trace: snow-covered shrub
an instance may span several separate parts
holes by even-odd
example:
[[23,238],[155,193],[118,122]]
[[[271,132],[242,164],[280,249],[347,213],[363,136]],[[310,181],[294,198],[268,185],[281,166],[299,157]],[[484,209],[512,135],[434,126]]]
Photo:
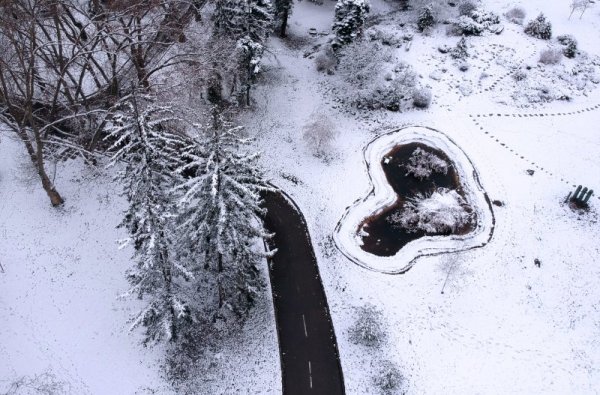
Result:
[[526,16],[526,14],[525,10],[521,7],[512,7],[509,11],[508,10],[505,14],[505,18],[506,16],[507,20],[513,23],[520,25],[522,25]]
[[303,126],[303,139],[316,157],[325,158],[330,154],[332,148],[332,144],[339,132],[334,123],[325,114],[317,113],[311,116],[312,120]]
[[540,55],[539,62],[548,65],[552,65],[560,63],[561,60],[563,55],[561,50],[553,48],[549,48],[542,51]]
[[512,74],[513,79],[516,81],[522,81],[526,79],[527,77],[527,73],[523,70],[519,69]]
[[465,36],[464,38],[463,36],[457,43],[457,44],[450,52],[451,57],[454,59],[459,59],[463,60],[469,57],[468,49]]
[[386,83],[381,82],[376,84],[367,86],[362,90],[353,93],[354,103],[359,109],[380,109],[384,108],[391,111],[400,111],[412,107],[413,103],[413,92],[418,86],[418,76],[411,66],[405,63],[400,63],[393,69],[393,79]]
[[484,11],[480,9],[475,9],[468,14],[462,15],[453,23],[453,27],[451,31],[455,34],[467,36],[478,36],[482,34],[487,30],[491,30],[493,26],[497,26],[500,22],[499,16],[494,13]]
[[562,51],[565,57],[569,58],[573,58],[576,56],[577,52],[577,42],[575,38],[569,35],[559,35],[561,36],[557,36],[557,39],[560,44],[564,46],[563,51]]
[[382,320],[382,312],[372,305],[368,304],[357,309],[357,319],[353,326],[350,329],[350,339],[354,344],[358,344],[369,347],[377,348],[382,345],[386,338],[386,334],[383,327]]
[[329,47],[324,50],[319,52],[315,58],[315,63],[317,71],[321,72],[332,73],[335,68],[336,68],[338,61],[332,50]]
[[482,34],[484,30],[483,26],[475,21],[468,16],[464,15],[459,17],[457,21],[453,25],[453,32],[455,35],[474,36],[478,36]]
[[492,12],[485,11],[481,9],[474,9],[469,15],[474,21],[482,25],[486,29],[493,25],[496,25],[500,23],[500,17],[496,14]]
[[448,163],[438,156],[432,153],[427,152],[420,148],[416,148],[411,155],[408,162],[405,166],[407,170],[406,176],[411,175],[421,180],[429,178],[433,172],[434,173],[447,174],[448,168]]
[[425,88],[414,89],[413,96],[413,105],[418,108],[428,108],[431,103],[432,97],[431,89]]
[[403,43],[403,38],[391,32],[382,29],[377,27],[373,27],[365,30],[365,37],[371,41],[375,41],[380,43],[386,46],[398,47]]
[[372,86],[374,82],[381,73],[384,62],[391,60],[391,55],[389,49],[378,43],[368,42],[360,40],[346,46],[338,51],[339,63],[337,69],[338,75],[346,82],[359,89]]
[[349,44],[362,35],[363,28],[366,16],[370,10],[370,4],[365,0],[338,0],[335,9],[334,23],[332,27],[335,37],[332,45],[334,49],[338,49],[345,45]]
[[22,376],[13,380],[11,382],[5,381],[8,385],[6,388],[7,392],[0,392],[4,395],[61,395],[73,393],[73,387],[66,381],[61,381],[50,368],[42,373],[31,376]]
[[392,361],[382,361],[376,376],[373,379],[374,386],[379,390],[381,394],[387,395],[396,394],[401,391],[405,379],[396,365]]
[[468,16],[469,15],[478,8],[478,6],[477,2],[470,0],[465,0],[460,3],[458,7],[458,11],[460,16],[466,15]]
[[525,28],[524,32],[529,35],[536,38],[547,40],[551,39],[552,35],[552,25],[541,12],[536,18],[528,23]]
[[417,21],[417,25],[420,32],[423,32],[432,28],[435,24],[435,20],[431,6],[426,6],[420,11]]
[[451,190],[444,188],[439,188],[429,195],[418,194],[413,197],[408,199],[401,210],[392,214],[388,220],[393,226],[398,226],[409,232],[413,232],[422,231],[429,235],[438,234],[447,234],[458,230],[472,221],[473,215],[470,208],[463,197],[458,194],[455,190]]

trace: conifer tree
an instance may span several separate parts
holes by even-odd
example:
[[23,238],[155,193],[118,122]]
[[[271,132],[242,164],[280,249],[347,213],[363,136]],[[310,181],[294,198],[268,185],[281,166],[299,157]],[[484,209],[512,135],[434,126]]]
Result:
[[274,6],[274,11],[275,17],[280,24],[279,27],[279,33],[280,37],[285,37],[287,28],[288,19],[292,11],[293,4],[293,0],[274,0],[273,4]]
[[272,29],[273,17],[273,8],[269,0],[217,0],[216,5],[215,12],[213,17],[216,34],[223,35],[236,41],[244,37],[246,37],[257,43],[263,44]]
[[349,44],[362,35],[363,26],[367,15],[370,10],[370,4],[365,0],[338,0],[335,9],[335,15],[332,29],[335,34],[335,38],[332,44],[333,48],[336,50],[345,45]]
[[124,169],[116,176],[124,185],[124,193],[130,203],[120,226],[127,229],[129,236],[125,244],[131,243],[135,249],[134,255],[136,267],[127,274],[131,287],[126,295],[134,295],[148,301],[146,307],[133,318],[131,330],[143,324],[146,330],[144,343],[163,340],[172,340],[177,337],[178,329],[190,319],[190,311],[187,303],[182,297],[178,281],[183,278],[191,278],[192,274],[183,266],[175,262],[172,252],[173,206],[169,191],[173,184],[172,174],[177,165],[175,147],[182,144],[180,138],[169,129],[169,123],[176,121],[170,108],[149,103],[146,108],[138,110],[138,99],[135,93],[121,102],[112,118],[107,139],[113,142],[111,149],[115,152],[110,163],[124,162]]
[[241,129],[222,122],[220,116],[215,114],[215,122],[185,148],[184,155],[188,163],[178,170],[190,176],[175,189],[182,193],[179,205],[178,233],[183,237],[182,243],[191,247],[182,249],[190,252],[188,259],[192,262],[194,275],[203,279],[203,286],[211,287],[214,298],[208,310],[214,312],[214,317],[224,317],[227,311],[231,311],[238,317],[243,317],[251,307],[258,290],[262,287],[257,267],[264,257],[264,252],[258,252],[254,247],[254,243],[261,238],[267,237],[260,218],[265,212],[261,205],[260,191],[271,189],[263,180],[256,163],[258,155],[245,152],[249,140],[240,137]]

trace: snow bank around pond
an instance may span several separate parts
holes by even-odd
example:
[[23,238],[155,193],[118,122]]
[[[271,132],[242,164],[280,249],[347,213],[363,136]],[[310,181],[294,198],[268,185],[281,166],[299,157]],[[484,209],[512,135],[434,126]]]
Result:
[[[348,259],[361,266],[381,273],[396,274],[403,273],[410,269],[419,257],[466,250],[484,246],[492,237],[495,221],[490,201],[481,184],[475,167],[466,155],[452,140],[442,133],[430,128],[413,126],[398,130],[394,130],[374,139],[364,148],[364,159],[371,185],[367,188],[368,192],[349,207],[337,225],[333,236],[337,247]],[[476,214],[477,221],[472,232],[465,235],[428,236],[409,242],[394,255],[387,257],[374,255],[363,250],[359,226],[367,218],[379,213],[396,202],[397,194],[388,182],[380,162],[396,146],[409,143],[420,143],[443,151],[452,161],[464,190],[466,200]]]

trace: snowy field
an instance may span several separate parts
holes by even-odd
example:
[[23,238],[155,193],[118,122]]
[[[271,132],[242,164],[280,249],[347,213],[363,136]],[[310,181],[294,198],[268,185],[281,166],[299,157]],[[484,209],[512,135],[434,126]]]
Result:
[[[597,196],[593,199],[591,212],[580,216],[560,203],[578,183],[600,190],[599,135],[596,130],[600,117],[600,98],[597,88],[570,101],[525,107],[510,99],[515,80],[502,77],[512,69],[495,65],[496,48],[509,48],[511,63],[528,62],[534,67],[546,42],[525,37],[521,27],[504,21],[504,34],[471,38],[470,43],[481,55],[481,64],[475,59],[464,78],[473,84],[473,94],[465,96],[443,79],[437,82],[427,76],[443,66],[434,62],[439,44],[458,41],[439,32],[424,38],[416,33],[410,52],[400,48],[401,57],[419,71],[421,84],[432,86],[434,100],[429,110],[395,113],[383,111],[351,115],[326,88],[335,77],[316,72],[314,61],[302,56],[319,38],[296,50],[276,39],[271,40],[274,56],[261,97],[256,93],[258,115],[251,116],[263,154],[264,165],[275,183],[292,195],[306,215],[317,252],[338,339],[348,394],[378,393],[371,383],[384,359],[396,362],[405,376],[408,394],[533,394],[593,394],[600,388],[600,314],[600,292],[597,286],[600,270],[596,262],[600,256]],[[419,259],[411,270],[402,275],[377,274],[355,265],[337,250],[331,236],[347,208],[371,188],[363,159],[363,147],[387,130],[411,125],[436,128],[451,137],[472,160],[491,199],[503,201],[504,207],[494,207],[497,228],[489,245],[473,251]],[[531,1],[524,4],[528,19],[543,11],[553,23],[555,34],[573,34],[590,56],[600,54],[596,39],[600,33],[599,7],[589,10],[582,19],[568,20],[568,2]],[[374,350],[350,342],[349,332],[356,319],[356,307],[372,304],[380,308],[389,337],[382,350]],[[316,111],[335,121],[339,131],[330,163],[314,157],[302,138],[302,129]],[[294,9],[290,32],[306,40],[309,28],[326,31],[330,20],[310,17],[323,9],[304,1]],[[486,2],[486,8],[502,14],[516,3],[497,1]],[[373,2],[373,10],[386,10],[386,3]],[[478,76],[484,68],[490,76],[478,83]],[[449,72],[462,79],[461,72],[448,66]],[[452,266],[444,294],[439,293]],[[536,258],[541,261],[540,269],[533,264]]]
[[[140,343],[142,339],[140,332],[129,332],[129,320],[139,306],[134,298],[117,298],[130,288],[124,273],[131,263],[132,248],[119,249],[118,240],[125,237],[124,231],[117,229],[126,202],[119,194],[120,186],[112,182],[110,174],[72,161],[58,164],[56,184],[68,199],[60,210],[51,207],[21,146],[3,131],[0,146],[0,285],[0,387],[0,393],[21,394],[169,394],[174,393],[162,378],[163,350],[160,346],[145,349]],[[197,378],[208,393],[247,393],[266,394],[279,392],[280,375],[279,359],[271,298],[268,288],[245,329],[205,361],[206,370]],[[55,392],[36,392],[34,388],[50,388]],[[243,363],[245,374],[239,376],[237,367]]]
[[[400,48],[396,54],[418,71],[420,83],[433,89],[433,103],[427,110],[355,112],[339,101],[330,87],[337,77],[317,72],[314,59],[303,54],[327,37],[308,35],[309,28],[329,33],[334,3],[327,1],[322,7],[306,1],[295,3],[289,26],[290,40],[271,39],[269,57],[259,86],[254,91],[255,108],[242,116],[263,155],[261,161],[271,181],[292,196],[305,215],[315,247],[337,337],[347,394],[378,394],[372,382],[384,360],[395,362],[406,379],[404,389],[410,394],[595,394],[600,387],[600,248],[599,201],[600,189],[600,91],[597,84],[574,92],[566,81],[553,80],[551,71],[543,72],[547,84],[570,91],[572,100],[526,105],[510,72],[523,65],[534,65],[548,43],[525,36],[521,27],[503,20],[504,33],[469,39],[470,50],[478,55],[464,74],[436,49],[441,45],[455,45],[457,38],[448,38],[441,29],[424,36],[415,33],[410,51]],[[115,229],[125,205],[109,175],[74,162],[58,164],[56,184],[68,201],[59,211],[50,207],[33,170],[21,171],[29,165],[21,146],[0,131],[0,373],[0,395],[16,381],[35,384],[35,377],[67,394],[172,394],[161,375],[162,349],[139,346],[139,333],[128,333],[127,321],[136,308],[136,300],[116,298],[128,287],[123,273],[131,264],[131,249],[117,249],[123,231]],[[493,207],[496,223],[493,239],[482,249],[419,259],[405,275],[390,275],[366,270],[347,259],[336,247],[331,235],[347,208],[371,189],[362,149],[383,133],[406,126],[427,126],[447,134],[470,158],[490,199],[503,201],[503,207]],[[207,394],[281,394],[280,366],[271,298],[267,289],[246,328],[206,362],[207,371],[197,373]],[[524,4],[528,21],[543,10],[558,34],[573,34],[590,57],[600,55],[600,7],[597,3],[581,18],[568,19],[569,1],[530,0]],[[387,338],[382,349],[373,350],[351,342],[349,333],[359,307],[374,304],[381,312]],[[313,156],[302,137],[302,129],[317,112],[333,120],[339,132],[329,161]],[[589,212],[582,216],[561,203],[579,183],[597,190]],[[517,3],[492,0],[484,2],[486,9],[502,14]],[[389,3],[373,0],[372,14],[389,11]]]

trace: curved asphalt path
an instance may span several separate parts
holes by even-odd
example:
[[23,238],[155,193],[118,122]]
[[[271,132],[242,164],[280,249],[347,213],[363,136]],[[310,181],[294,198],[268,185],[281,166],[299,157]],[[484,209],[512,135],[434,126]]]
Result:
[[269,270],[275,310],[282,370],[283,395],[310,394],[337,395],[344,394],[344,384],[335,335],[332,324],[324,291],[319,274],[317,263],[305,220],[300,211],[292,200],[281,192],[262,192],[263,205],[268,211],[264,221],[265,228],[276,235],[266,242],[270,249],[277,248],[277,252],[269,261]]

